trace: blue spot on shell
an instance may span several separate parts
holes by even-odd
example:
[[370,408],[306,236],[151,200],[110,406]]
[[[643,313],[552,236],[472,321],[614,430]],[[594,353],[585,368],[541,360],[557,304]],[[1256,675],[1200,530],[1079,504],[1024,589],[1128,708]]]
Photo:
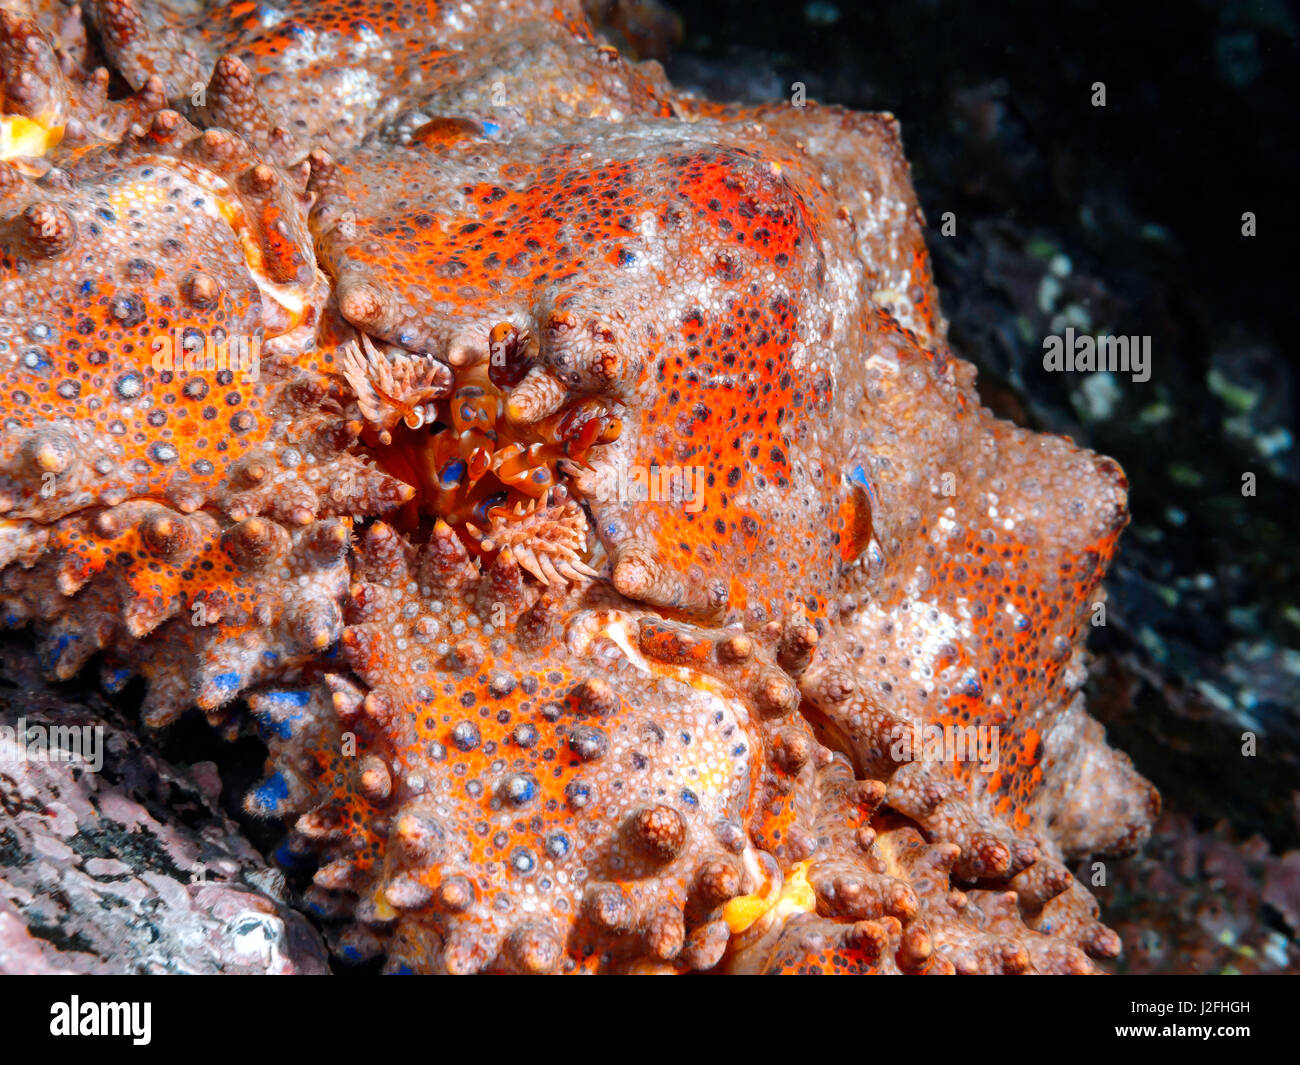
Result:
[[108,692],[115,693],[121,691],[134,675],[133,671],[124,667],[120,667],[105,670],[100,681]]
[[877,508],[877,497],[873,486],[865,471],[864,466],[860,464],[853,467],[846,479],[850,484],[859,486],[865,491],[873,511]]
[[308,690],[279,690],[261,694],[259,698],[259,703],[272,703],[297,707],[304,707],[310,702],[311,694]]
[[287,783],[282,774],[277,771],[260,784],[251,794],[251,803],[261,812],[268,815],[276,815],[281,813],[289,798]]
[[562,832],[552,832],[546,837],[545,846],[546,853],[553,859],[559,860],[567,856],[571,848],[570,839]]
[[506,778],[502,791],[502,796],[515,805],[522,805],[532,800],[537,795],[538,785],[536,779],[529,774],[523,773],[517,773]]

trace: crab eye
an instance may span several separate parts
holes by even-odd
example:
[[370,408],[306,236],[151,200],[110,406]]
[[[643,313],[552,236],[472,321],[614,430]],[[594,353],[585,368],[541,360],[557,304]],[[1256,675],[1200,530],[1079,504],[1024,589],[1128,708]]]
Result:
[[505,505],[508,499],[508,493],[503,492],[484,498],[474,509],[474,515],[478,520],[485,522],[489,520],[492,511]]
[[439,473],[439,487],[447,491],[457,488],[463,481],[466,471],[466,465],[464,461],[457,459],[448,463]]

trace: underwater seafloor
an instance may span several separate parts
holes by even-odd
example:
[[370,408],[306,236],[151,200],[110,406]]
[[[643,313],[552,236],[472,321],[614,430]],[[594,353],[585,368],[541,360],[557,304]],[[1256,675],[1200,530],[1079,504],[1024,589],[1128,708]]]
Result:
[[[663,60],[673,82],[720,100],[777,101],[802,84],[809,98],[899,116],[954,350],[978,366],[981,397],[1002,416],[1039,430],[1061,433],[1119,460],[1130,478],[1132,521],[1110,574],[1107,622],[1095,630],[1088,707],[1163,795],[1165,812],[1141,854],[1107,864],[1105,884],[1079,869],[1125,944],[1115,972],[1300,972],[1300,599],[1292,534],[1298,480],[1295,359],[1290,347],[1300,315],[1286,252],[1294,245],[1294,203],[1288,199],[1300,149],[1292,133],[1300,12],[1278,0],[1121,7],[1066,0],[1048,9],[921,0],[869,3],[714,1],[678,5],[676,16],[646,4],[617,2],[627,47]],[[209,868],[266,888],[261,913],[248,916],[247,957],[231,959],[229,971],[323,972],[332,964],[271,859],[282,832],[242,814],[239,798],[261,774],[265,751],[253,740],[226,744],[193,714],[155,743],[136,735],[131,723],[139,683],[111,701],[87,679],[56,686],[42,680],[27,636],[0,636],[0,714],[24,712],[36,720],[100,720],[110,727],[104,779],[122,791],[121,822],[152,827],[158,868],[169,869],[169,854],[201,850]],[[1044,372],[1042,339],[1063,332],[1150,337],[1151,377]],[[96,951],[110,932],[58,921],[69,900],[27,917],[36,934],[71,951]],[[193,930],[249,907],[249,897],[214,883],[194,911]],[[80,842],[111,877],[116,840]],[[185,936],[156,948],[184,965]],[[17,842],[0,831],[0,863]],[[1095,83],[1105,83],[1106,106],[1093,105]],[[1254,215],[1255,235],[1242,235],[1244,213]],[[1243,735],[1255,737],[1254,756],[1242,756]],[[0,913],[0,950],[12,930]]]

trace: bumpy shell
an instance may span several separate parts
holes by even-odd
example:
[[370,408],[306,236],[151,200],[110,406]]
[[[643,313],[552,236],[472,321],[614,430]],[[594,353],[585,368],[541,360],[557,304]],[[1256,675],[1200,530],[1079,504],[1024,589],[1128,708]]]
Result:
[[[1131,850],[1148,830],[1159,800],[1083,709],[1084,639],[1126,516],[1125,478],[1113,461],[998,421],[979,405],[972,368],[949,351],[895,120],[820,106],[723,107],[676,94],[655,64],[629,63],[568,2],[211,4],[199,12],[132,0],[91,0],[82,19],[57,3],[11,3],[0,12],[5,156],[0,173],[0,607],[7,625],[32,625],[50,674],[66,679],[99,654],[109,687],[146,675],[145,721],[160,726],[195,704],[231,732],[255,724],[271,755],[247,808],[292,826],[287,854],[317,862],[308,904],[329,921],[337,951],[400,971],[1084,972],[1119,948],[1066,859]],[[112,100],[90,41],[131,90]]]

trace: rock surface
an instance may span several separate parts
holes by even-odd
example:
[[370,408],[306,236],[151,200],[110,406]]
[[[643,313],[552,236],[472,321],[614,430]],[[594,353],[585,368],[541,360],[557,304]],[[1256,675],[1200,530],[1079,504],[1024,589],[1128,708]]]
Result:
[[[177,768],[131,731],[105,701],[92,695],[80,701],[42,683],[31,655],[18,641],[6,640],[0,665],[0,731],[25,722],[28,758],[17,760],[11,746],[0,754],[0,973],[70,973],[307,974],[328,972],[324,944],[303,916],[288,906],[282,875],[268,865],[214,802],[221,789],[212,764]],[[102,751],[102,770],[69,761],[29,760],[36,731],[62,726],[93,729],[83,756]]]

